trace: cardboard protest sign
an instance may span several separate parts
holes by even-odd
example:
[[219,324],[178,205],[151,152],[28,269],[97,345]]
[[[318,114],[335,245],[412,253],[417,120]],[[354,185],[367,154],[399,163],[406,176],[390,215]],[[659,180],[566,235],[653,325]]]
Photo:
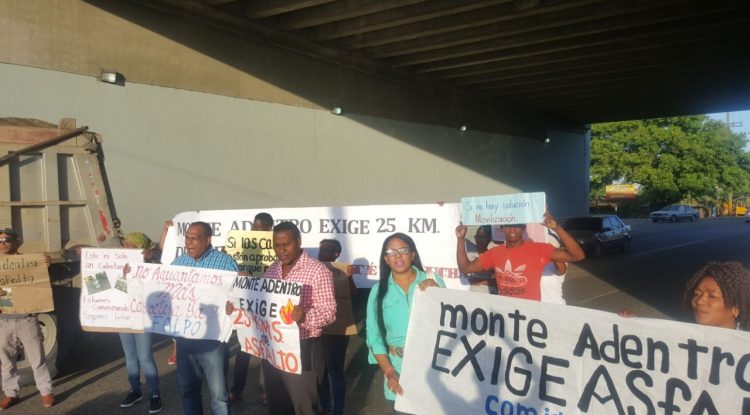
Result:
[[184,235],[191,222],[200,221],[208,223],[213,229],[212,244],[219,249],[228,247],[228,232],[251,230],[253,216],[260,212],[266,212],[272,215],[276,222],[289,221],[296,223],[302,233],[302,244],[311,256],[316,257],[319,242],[323,239],[336,239],[342,244],[342,251],[338,260],[352,265],[354,282],[361,288],[369,288],[378,280],[379,254],[384,239],[395,232],[402,232],[411,236],[415,242],[426,270],[442,277],[449,288],[468,289],[468,281],[460,277],[455,258],[455,228],[459,221],[459,208],[457,203],[436,204],[388,205],[258,209],[201,211],[181,212],[172,219],[175,225],[170,228],[166,238],[161,262],[167,263],[184,252]]
[[237,262],[240,273],[247,273],[252,276],[261,277],[265,274],[268,268],[277,258],[273,246],[273,233],[265,231],[246,231],[234,230],[229,232],[226,238],[225,252]]
[[80,319],[82,328],[86,331],[126,332],[143,329],[139,324],[142,320],[140,313],[132,309],[128,294],[128,282],[123,276],[123,267],[127,264],[134,265],[143,262],[142,251],[137,249],[82,248],[81,253],[81,267],[82,285],[80,301]]
[[140,312],[144,331],[192,339],[206,339],[226,341],[231,333],[231,321],[225,312],[225,305],[237,274],[236,272],[210,269],[144,263],[131,266],[132,270],[128,276],[128,293],[132,311]]
[[545,195],[542,191],[534,193],[523,193],[491,196],[469,197],[462,198],[460,202],[461,212],[461,218],[464,224],[469,225],[502,224],[542,223],[545,209]]
[[303,285],[293,282],[279,279],[239,276],[235,282],[231,297],[236,310],[232,315],[234,325],[242,351],[264,359],[278,369],[292,373],[301,373],[300,344],[298,324],[292,320],[292,313],[295,304],[299,304]]
[[0,287],[7,293],[0,298],[0,311],[4,314],[23,314],[48,312],[54,310],[53,300],[48,271],[44,256],[40,254],[26,254],[22,255],[6,255],[0,256]]
[[750,414],[750,333],[669,321],[646,319],[628,319],[600,311],[453,290],[429,289],[414,296],[400,381],[405,393],[396,400],[396,410],[419,414],[566,414]]

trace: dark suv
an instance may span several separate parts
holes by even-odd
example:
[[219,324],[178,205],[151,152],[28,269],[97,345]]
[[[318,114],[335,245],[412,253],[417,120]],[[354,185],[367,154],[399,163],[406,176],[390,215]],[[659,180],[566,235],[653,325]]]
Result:
[[618,248],[625,253],[629,252],[631,240],[631,226],[623,223],[621,219],[615,215],[596,215],[592,216],[569,218],[564,224],[564,229],[570,233],[582,247],[585,251],[590,253],[594,256],[599,256],[604,254],[607,249]]

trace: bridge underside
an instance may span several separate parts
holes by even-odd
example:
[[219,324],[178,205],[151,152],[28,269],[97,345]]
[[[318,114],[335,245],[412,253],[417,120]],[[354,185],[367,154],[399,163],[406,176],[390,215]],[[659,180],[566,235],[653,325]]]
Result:
[[377,1],[355,0],[130,0],[136,3],[165,11],[215,27],[384,78],[451,95],[526,110],[574,125],[596,122],[739,110],[750,107],[750,2],[566,0],[427,1],[421,0]]

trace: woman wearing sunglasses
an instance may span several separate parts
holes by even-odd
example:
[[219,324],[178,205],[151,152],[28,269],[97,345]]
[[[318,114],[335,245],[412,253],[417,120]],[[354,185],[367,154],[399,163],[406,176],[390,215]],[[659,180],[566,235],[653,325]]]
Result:
[[369,348],[368,358],[371,364],[377,364],[384,375],[384,390],[386,399],[394,401],[397,394],[403,393],[399,380],[412,301],[416,288],[423,290],[429,287],[445,287],[444,281],[439,277],[429,275],[424,271],[418,251],[412,238],[402,233],[395,233],[384,240],[380,256],[380,279],[372,288],[368,299],[366,325],[367,341]]

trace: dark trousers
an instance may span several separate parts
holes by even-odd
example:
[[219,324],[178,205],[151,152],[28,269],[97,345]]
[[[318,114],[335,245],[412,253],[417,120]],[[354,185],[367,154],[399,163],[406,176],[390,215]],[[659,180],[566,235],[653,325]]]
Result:
[[233,373],[233,381],[231,391],[233,394],[239,397],[245,389],[247,381],[247,376],[251,355],[242,351],[241,344],[239,349],[238,349],[236,354]]
[[319,390],[321,409],[325,411],[331,411],[333,415],[343,415],[346,395],[346,380],[344,374],[344,365],[346,356],[346,352],[349,341],[349,336],[343,335],[330,335],[324,334],[322,336],[325,364],[325,374]]
[[320,411],[318,397],[318,387],[323,377],[324,361],[322,343],[320,338],[311,338],[300,341],[300,361],[302,368],[302,374],[288,373],[276,368],[271,364],[264,360],[262,366],[265,380],[269,414],[280,415],[318,415]]

